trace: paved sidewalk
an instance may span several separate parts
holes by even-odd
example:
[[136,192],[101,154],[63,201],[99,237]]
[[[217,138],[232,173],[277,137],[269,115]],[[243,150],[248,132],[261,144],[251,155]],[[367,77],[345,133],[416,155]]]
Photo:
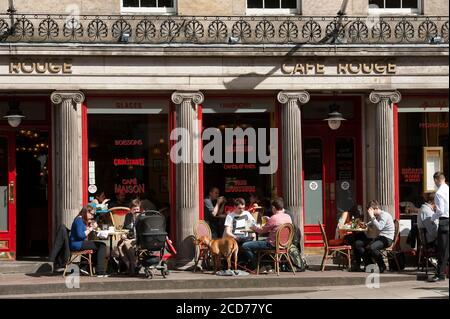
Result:
[[282,294],[267,294],[263,296],[254,296],[250,295],[244,296],[238,298],[259,299],[449,299],[449,280],[443,282],[431,283],[420,281],[392,282],[386,283],[382,283],[379,288],[374,288],[370,289],[363,285],[353,286],[341,286],[319,287],[311,291],[311,289],[301,292],[291,293],[288,291]]

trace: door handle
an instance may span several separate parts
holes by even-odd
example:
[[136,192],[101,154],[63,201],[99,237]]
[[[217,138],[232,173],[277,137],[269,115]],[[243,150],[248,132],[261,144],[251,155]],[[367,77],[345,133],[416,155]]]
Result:
[[8,198],[10,203],[14,204],[14,186],[15,188],[14,182],[10,182],[8,186],[9,190],[8,188]]

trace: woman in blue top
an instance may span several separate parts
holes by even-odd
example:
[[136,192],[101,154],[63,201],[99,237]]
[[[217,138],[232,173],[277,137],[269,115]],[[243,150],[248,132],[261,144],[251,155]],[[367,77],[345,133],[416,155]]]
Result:
[[94,217],[94,208],[91,206],[87,206],[82,208],[80,212],[74,220],[72,224],[69,241],[70,249],[73,250],[94,250],[94,257],[96,254],[96,272],[98,276],[105,276],[105,265],[106,247],[105,243],[97,241],[87,240],[88,235],[95,229],[96,225],[95,221],[91,223]]

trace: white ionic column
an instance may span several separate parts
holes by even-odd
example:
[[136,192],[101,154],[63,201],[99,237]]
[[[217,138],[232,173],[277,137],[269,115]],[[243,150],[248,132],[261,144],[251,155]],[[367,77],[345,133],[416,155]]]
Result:
[[54,132],[53,136],[54,140],[54,165],[55,169],[54,202],[56,227],[61,223],[70,228],[73,220],[80,210],[82,203],[82,130],[81,104],[85,98],[84,93],[77,91],[70,92],[62,91],[57,91],[51,94],[51,100],[54,105]]
[[374,198],[380,202],[383,210],[395,216],[395,187],[394,152],[394,135],[393,131],[394,127],[392,104],[400,102],[401,98],[401,94],[397,91],[374,91],[370,93],[369,98],[371,102],[377,104],[376,109],[376,124],[375,133],[376,137],[375,148],[375,152],[374,156],[376,160],[376,193]]
[[304,225],[302,207],[302,148],[301,125],[301,105],[309,102],[310,96],[307,91],[297,91],[293,92],[287,91],[280,91],[277,96],[278,101],[282,104],[281,111],[281,119],[282,139],[283,143],[282,148],[282,183],[285,208],[294,214],[294,222],[299,228],[302,234],[301,239],[302,252],[304,244]]
[[193,266],[193,261],[195,253],[193,238],[193,228],[198,219],[199,209],[199,172],[198,168],[199,160],[199,138],[197,105],[204,101],[204,95],[200,92],[189,92],[177,91],[172,94],[172,99],[173,103],[179,105],[176,110],[177,128],[183,129],[188,135],[188,144],[183,149],[182,161],[176,164],[176,221],[177,265],[178,269],[185,269]]

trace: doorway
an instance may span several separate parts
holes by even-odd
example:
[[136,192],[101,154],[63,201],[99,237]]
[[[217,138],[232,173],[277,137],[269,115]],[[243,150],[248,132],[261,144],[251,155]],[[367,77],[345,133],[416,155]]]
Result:
[[319,221],[324,224],[328,238],[334,238],[338,219],[342,212],[348,210],[354,205],[362,205],[362,164],[360,108],[359,99],[339,98],[340,110],[346,120],[337,130],[331,130],[323,119],[327,118],[328,106],[334,101],[326,100],[313,102],[302,109],[302,143],[304,204],[305,246],[319,246],[323,244],[319,226]]
[[21,129],[15,135],[15,165],[17,189],[16,198],[16,213],[17,253],[18,258],[48,256],[49,252],[50,238],[49,223],[51,220],[49,216],[49,134],[48,130],[30,129]]

